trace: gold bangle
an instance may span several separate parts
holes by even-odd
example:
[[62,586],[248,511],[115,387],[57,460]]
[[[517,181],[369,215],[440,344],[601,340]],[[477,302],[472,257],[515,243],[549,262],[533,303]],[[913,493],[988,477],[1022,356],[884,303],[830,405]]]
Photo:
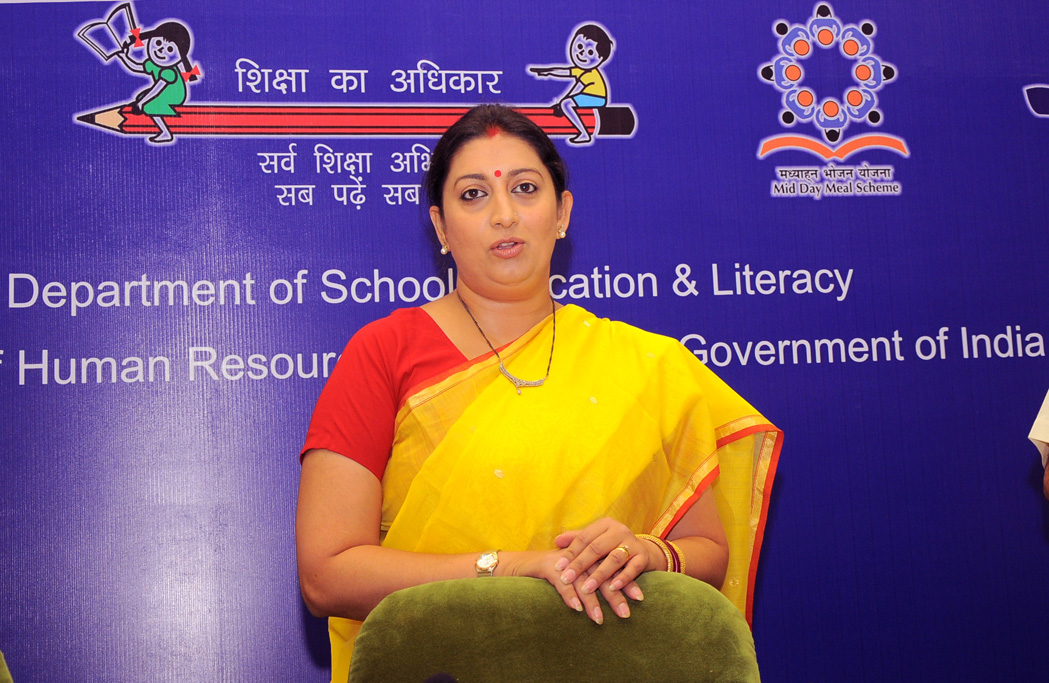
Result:
[[642,540],[648,540],[657,546],[664,554],[666,561],[666,571],[672,571],[673,567],[673,562],[671,552],[665,541],[663,539],[653,535],[647,534],[637,534],[636,537]]
[[676,553],[679,561],[679,566],[678,571],[684,575],[686,566],[684,553],[678,545],[672,541],[666,541]]

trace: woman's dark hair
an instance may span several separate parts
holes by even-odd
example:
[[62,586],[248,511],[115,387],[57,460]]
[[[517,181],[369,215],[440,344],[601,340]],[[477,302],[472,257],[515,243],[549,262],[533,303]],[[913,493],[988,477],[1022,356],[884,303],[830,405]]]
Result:
[[[161,37],[175,44],[181,56],[180,63],[187,72],[191,71],[192,66],[189,60],[189,56],[192,40],[189,31],[185,25],[176,21],[169,21],[161,24],[153,29],[140,33],[140,39],[145,41],[153,37]],[[191,75],[188,80],[197,81],[197,75]]]
[[493,104],[482,104],[471,109],[444,133],[434,148],[424,180],[428,200],[431,206],[437,206],[443,213],[443,190],[452,161],[462,146],[473,139],[501,132],[518,138],[527,143],[535,152],[551,175],[558,202],[567,185],[568,179],[567,167],[554,144],[538,125],[523,115],[506,106]]

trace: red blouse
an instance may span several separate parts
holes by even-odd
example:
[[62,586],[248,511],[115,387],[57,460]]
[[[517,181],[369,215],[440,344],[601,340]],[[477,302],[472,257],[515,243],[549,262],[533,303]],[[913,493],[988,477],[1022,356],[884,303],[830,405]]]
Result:
[[310,449],[327,449],[350,458],[364,466],[381,480],[392,448],[396,414],[407,399],[412,388],[429,379],[449,371],[467,360],[429,315],[420,308],[404,308],[363,327],[350,339],[318,399],[300,456]]

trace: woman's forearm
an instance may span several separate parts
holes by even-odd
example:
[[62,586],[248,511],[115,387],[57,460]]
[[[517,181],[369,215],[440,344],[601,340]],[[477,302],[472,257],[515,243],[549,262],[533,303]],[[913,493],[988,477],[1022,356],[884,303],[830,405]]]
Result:
[[[709,538],[698,536],[675,537],[672,542],[682,556],[684,572],[688,575],[708,583],[720,589],[724,581],[728,563],[728,551],[727,544],[720,544]],[[648,559],[646,571],[673,571],[673,567],[669,566],[670,559],[666,553],[675,552],[669,548],[665,551],[656,543],[646,537],[644,541]]]
[[680,549],[684,557],[686,574],[710,584],[716,588],[720,589],[724,582],[727,570],[729,557],[728,547],[706,537],[690,536],[672,540]]
[[[380,547],[382,488],[376,476],[356,462],[330,451],[318,449],[306,453],[302,466],[296,523],[296,541],[300,585],[304,600],[311,613],[317,616],[334,616],[362,619],[384,598],[394,591],[439,580],[477,577],[476,562],[481,553],[496,548],[477,548],[476,552],[455,554],[425,554]],[[534,558],[550,553],[534,552],[501,552],[495,575],[507,573],[537,575]]]
[[361,545],[348,549],[329,559],[315,562],[309,567],[300,567],[300,582],[304,599],[311,613],[317,616],[335,616],[363,620],[384,597],[397,590],[435,581],[476,576],[475,561],[480,553],[451,555],[425,554],[396,550],[373,545]]
[[[363,620],[380,601],[392,592],[414,586],[444,580],[477,577],[476,561],[486,549],[471,553],[450,555],[417,553],[386,548],[373,545],[361,545],[349,549],[311,568],[300,568],[300,583],[305,601],[311,613],[317,616],[335,616]],[[542,552],[499,552],[499,562],[494,572],[494,576],[508,576],[526,560],[547,554]]]

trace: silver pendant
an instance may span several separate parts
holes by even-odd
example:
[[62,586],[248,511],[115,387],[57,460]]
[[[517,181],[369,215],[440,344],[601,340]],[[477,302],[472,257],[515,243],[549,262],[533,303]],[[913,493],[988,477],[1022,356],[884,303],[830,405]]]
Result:
[[521,395],[521,391],[522,387],[538,387],[543,385],[546,379],[546,377],[539,380],[523,380],[510,373],[500,361],[499,368],[501,373],[514,385],[518,395]]

